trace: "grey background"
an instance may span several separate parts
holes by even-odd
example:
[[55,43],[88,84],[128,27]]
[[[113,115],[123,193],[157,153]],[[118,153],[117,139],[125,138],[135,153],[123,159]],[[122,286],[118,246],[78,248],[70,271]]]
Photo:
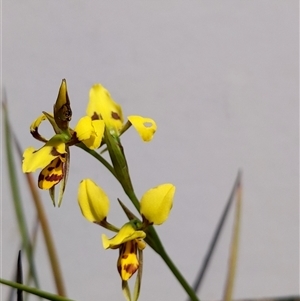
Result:
[[[23,147],[42,145],[30,136],[29,125],[43,110],[51,112],[62,77],[66,78],[73,110],[72,126],[84,115],[90,86],[99,81],[110,91],[114,99],[123,106],[124,115],[139,114],[156,119],[158,130],[151,144],[144,144],[132,129],[122,139],[130,167],[132,179],[138,196],[150,188],[164,182],[174,183],[177,188],[174,206],[168,221],[157,229],[170,255],[190,283],[194,280],[239,168],[243,170],[244,193],[240,252],[234,298],[246,298],[294,294],[299,293],[298,112],[298,1],[35,1],[16,1],[3,1],[2,64],[2,84],[6,88],[13,127]],[[110,221],[120,226],[127,220],[116,202],[117,196],[130,206],[120,187],[108,173],[90,157],[75,147],[71,151],[71,169],[62,209],[53,208],[47,192],[41,193],[57,246],[69,297],[79,300],[122,300],[119,276],[116,269],[117,251],[103,250],[100,240],[100,234],[107,231],[88,222],[82,217],[77,204],[77,187],[81,179],[91,177],[108,193],[112,204]],[[141,300],[185,300],[185,293],[159,257],[148,247],[145,251]],[[4,154],[2,157],[2,252],[2,277],[11,279],[20,242],[9,188]],[[221,299],[224,287],[233,219],[231,213],[200,294],[201,299]],[[36,257],[42,289],[55,292],[41,236],[40,234]],[[24,178],[20,172],[19,177],[27,218],[32,226],[35,213]],[[44,125],[41,131],[48,136],[52,135],[51,127]],[[1,285],[2,297],[6,299],[7,289]]]

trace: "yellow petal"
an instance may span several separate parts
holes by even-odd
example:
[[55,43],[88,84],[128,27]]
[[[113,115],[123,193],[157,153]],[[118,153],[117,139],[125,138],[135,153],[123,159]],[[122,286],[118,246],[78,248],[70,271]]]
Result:
[[48,190],[52,187],[57,184],[62,180],[63,176],[63,162],[60,157],[58,157],[52,161],[49,165],[42,170],[39,176],[38,181],[38,187],[42,189]]
[[146,118],[139,116],[129,116],[128,119],[133,126],[139,134],[143,141],[148,142],[152,140],[153,136],[155,133],[157,128],[156,124],[154,120],[150,118]]
[[123,125],[123,119],[122,110],[120,106],[112,99],[109,93],[103,86],[99,84],[94,84],[91,89],[89,96],[89,101],[87,109],[87,115],[91,117],[94,120],[98,118],[103,119],[106,125],[110,129],[114,129],[118,132],[120,131]]
[[46,116],[43,114],[39,116],[30,126],[30,132],[33,132],[37,130],[39,126],[42,122],[42,121],[46,120]]
[[137,250],[137,246],[135,242],[134,241],[130,241],[123,244],[120,248],[120,254],[118,260],[117,267],[122,280],[126,281],[131,278],[132,275],[138,270],[139,266],[139,261],[136,254]]
[[141,250],[145,249],[146,245],[146,242],[142,239],[136,239],[136,242],[139,250]]
[[102,241],[104,249],[112,248],[116,248],[123,243],[128,242],[126,241],[134,240],[138,238],[143,238],[147,237],[145,232],[140,230],[136,230],[130,222],[129,222],[124,225],[116,235],[110,239],[108,239],[106,235],[102,233]]
[[95,149],[99,147],[103,136],[104,130],[105,125],[103,120],[92,120],[90,116],[86,116],[82,118],[81,118],[77,124],[75,128],[75,131],[78,139],[84,143],[85,145],[91,149]]
[[47,142],[48,140],[39,134],[38,129],[39,125],[43,122],[42,121],[46,120],[46,116],[43,114],[42,114],[31,124],[30,128],[30,132],[34,138],[43,142]]
[[175,191],[175,186],[167,183],[168,184],[163,184],[149,190],[144,194],[141,200],[140,205],[140,213],[151,223],[158,225],[163,223],[167,219],[173,204],[173,199]]
[[92,222],[100,222],[106,218],[108,214],[110,205],[109,200],[107,196],[103,190],[90,179],[85,179],[80,182],[78,193],[78,202],[82,213],[84,217],[88,220]]
[[65,155],[66,151],[65,147],[65,143],[55,139],[54,140],[55,136],[47,142],[43,147],[38,150],[36,150],[32,147],[27,148],[24,152],[23,157],[24,157],[22,165],[22,169],[24,173],[29,172],[33,172],[37,170],[35,169],[41,168],[45,168],[53,160],[60,155],[61,160],[65,160]]

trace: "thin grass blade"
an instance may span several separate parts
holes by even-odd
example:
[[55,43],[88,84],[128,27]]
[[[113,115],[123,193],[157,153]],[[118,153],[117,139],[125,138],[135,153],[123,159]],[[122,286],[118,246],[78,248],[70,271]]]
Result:
[[57,295],[31,287],[14,282],[4,279],[0,278],[0,283],[25,291],[31,294],[33,294],[41,297],[47,300],[58,301],[74,301],[74,300]]
[[33,258],[32,247],[29,237],[28,230],[21,199],[17,176],[16,168],[14,159],[13,154],[14,152],[12,146],[12,137],[13,137],[8,118],[8,114],[6,105],[3,101],[2,103],[4,119],[4,130],[5,140],[6,154],[6,158],[8,169],[10,184],[12,195],[13,202],[17,221],[20,233],[22,239],[22,243],[25,250],[30,269],[32,274],[34,283],[36,287],[39,287],[39,283],[36,269]]
[[[16,282],[22,284],[23,284],[23,277],[22,264],[21,253],[21,249],[18,254],[17,269]],[[21,289],[17,289],[17,301],[23,301],[23,291]]]
[[206,273],[213,254],[217,243],[219,238],[225,222],[232,204],[233,203],[235,194],[240,181],[241,172],[239,171],[227,202],[215,231],[207,252],[195,281],[193,288],[195,292],[199,292],[201,285],[203,282],[204,277]]
[[239,181],[237,185],[236,194],[235,218],[234,223],[232,238],[230,254],[229,261],[228,271],[225,289],[224,296],[223,300],[227,301],[231,301],[232,299],[236,272],[239,243],[239,238],[241,219],[242,196],[242,190],[241,177],[239,177]]

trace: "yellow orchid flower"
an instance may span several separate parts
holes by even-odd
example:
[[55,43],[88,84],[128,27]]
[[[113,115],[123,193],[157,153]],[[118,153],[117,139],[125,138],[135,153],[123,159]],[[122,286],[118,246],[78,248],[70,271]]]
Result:
[[139,255],[144,248],[146,244],[144,241],[146,234],[145,230],[150,224],[154,224],[158,225],[163,223],[168,217],[172,207],[175,190],[175,186],[168,183],[160,185],[147,191],[143,196],[140,202],[140,212],[143,218],[143,223],[139,222],[133,215],[129,217],[133,219],[125,224],[119,231],[115,226],[113,230],[112,225],[105,221],[109,210],[109,201],[105,192],[90,179],[85,179],[79,184],[78,200],[81,211],[84,217],[91,222],[96,223],[106,228],[117,232],[115,236],[109,239],[105,234],[102,234],[102,243],[104,249],[119,249],[119,256],[117,266],[120,275],[123,281],[127,281],[139,268]]
[[[88,107],[87,108],[87,115],[91,117],[93,120],[98,119],[102,119],[112,135],[119,135],[128,125],[123,125],[123,116],[122,109],[112,98],[109,92],[100,84],[94,84],[90,90]],[[157,128],[156,124],[154,120],[150,118],[146,118],[139,116],[135,116],[133,115],[128,117],[129,127],[131,124],[136,130],[142,139],[142,140],[146,142],[151,140]]]
[[102,235],[102,239],[103,247],[106,249],[110,248],[113,249],[119,248],[119,256],[117,264],[117,268],[122,279],[122,280],[126,281],[138,270],[139,266],[139,259],[137,253],[138,249],[142,250],[145,248],[145,244],[143,240],[146,236],[145,232],[140,230],[136,230],[133,222],[126,223],[114,237],[109,240],[105,234]]
[[[69,146],[73,145],[80,142],[84,143],[89,149],[95,149],[100,146],[104,130],[104,120],[94,120],[89,116],[82,117],[75,127],[75,131],[69,128],[69,123],[72,114],[67,89],[66,81],[62,80],[58,95],[57,100],[54,106],[54,115],[45,112],[34,121],[30,127],[30,132],[34,138],[45,143],[41,148],[36,150],[32,146],[24,150],[23,157],[22,169],[24,173],[34,172],[38,169],[42,169],[38,179],[38,187],[49,191],[55,206],[54,193],[55,185],[61,182],[61,187],[58,198],[58,205],[60,206],[66,183],[69,169],[69,161],[70,157]],[[47,119],[54,129],[55,135],[49,140],[40,135],[38,129],[41,123]]]

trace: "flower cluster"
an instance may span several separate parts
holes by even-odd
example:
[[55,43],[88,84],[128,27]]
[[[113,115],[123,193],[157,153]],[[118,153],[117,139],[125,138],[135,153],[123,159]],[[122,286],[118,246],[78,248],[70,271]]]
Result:
[[[30,131],[34,138],[44,143],[42,147],[38,149],[30,147],[24,151],[22,168],[25,173],[34,172],[38,169],[42,169],[38,178],[38,187],[49,191],[54,205],[56,205],[55,196],[55,185],[60,184],[58,199],[58,206],[60,206],[66,185],[70,162],[70,146],[77,145],[93,155],[110,170],[119,182],[140,214],[140,218],[136,216],[120,201],[119,202],[129,220],[120,229],[107,221],[110,206],[110,202],[105,192],[91,179],[85,179],[81,181],[78,191],[78,202],[83,216],[90,221],[116,233],[110,240],[104,233],[102,236],[103,249],[119,249],[119,254],[117,266],[122,282],[123,292],[127,300],[138,300],[142,276],[143,251],[146,246],[146,241],[154,250],[158,237],[153,236],[153,225],[159,225],[165,222],[168,217],[172,207],[175,188],[171,183],[163,184],[149,190],[138,200],[135,196],[131,181],[124,151],[121,142],[120,137],[132,124],[144,142],[151,141],[156,130],[156,123],[151,119],[133,115],[129,116],[124,124],[122,109],[112,98],[108,91],[100,84],[94,84],[90,90],[86,116],[80,118],[74,128],[68,127],[72,117],[72,112],[68,94],[66,81],[63,79],[52,114],[45,112],[34,121],[30,127]],[[46,120],[50,121],[55,133],[49,140],[41,136],[38,130],[41,123]],[[132,299],[127,281],[137,272],[133,299]],[[102,146],[109,154],[112,163],[107,162],[96,150]]]
[[[34,121],[30,127],[30,132],[34,138],[44,143],[42,147],[38,149],[30,147],[24,151],[22,169],[24,173],[34,172],[38,169],[42,169],[39,175],[37,187],[48,190],[55,206],[55,186],[59,183],[61,184],[58,199],[58,206],[60,206],[65,188],[69,171],[70,155],[69,147],[78,144],[82,143],[88,148],[92,150],[99,148],[101,145],[107,143],[105,137],[105,131],[108,131],[111,136],[117,138],[132,124],[144,141],[150,141],[156,130],[156,124],[152,119],[139,116],[129,116],[126,124],[123,123],[123,116],[121,107],[112,99],[108,91],[101,84],[95,84],[91,89],[89,95],[89,102],[86,111],[87,115],[81,118],[73,130],[69,125],[72,115],[66,80],[62,80],[53,114],[45,112]],[[40,135],[38,129],[40,125],[44,120],[48,120],[53,128],[55,135],[49,140]]]
[[[168,183],[160,185],[147,191],[142,197],[140,201],[140,213],[142,217],[142,222],[137,218],[133,218],[119,229],[107,221],[107,216],[109,212],[109,208],[110,202],[105,192],[90,179],[84,179],[80,184],[78,192],[78,200],[83,216],[89,221],[100,225],[112,231],[117,232],[115,236],[109,239],[104,233],[102,236],[102,242],[104,249],[119,249],[119,255],[117,263],[117,269],[124,284],[139,268],[142,263],[142,252],[146,245],[145,241],[147,229],[150,225],[159,225],[165,222],[168,217],[173,204],[173,200],[175,189],[173,185]],[[136,282],[140,285],[141,279],[141,271],[140,269]]]

